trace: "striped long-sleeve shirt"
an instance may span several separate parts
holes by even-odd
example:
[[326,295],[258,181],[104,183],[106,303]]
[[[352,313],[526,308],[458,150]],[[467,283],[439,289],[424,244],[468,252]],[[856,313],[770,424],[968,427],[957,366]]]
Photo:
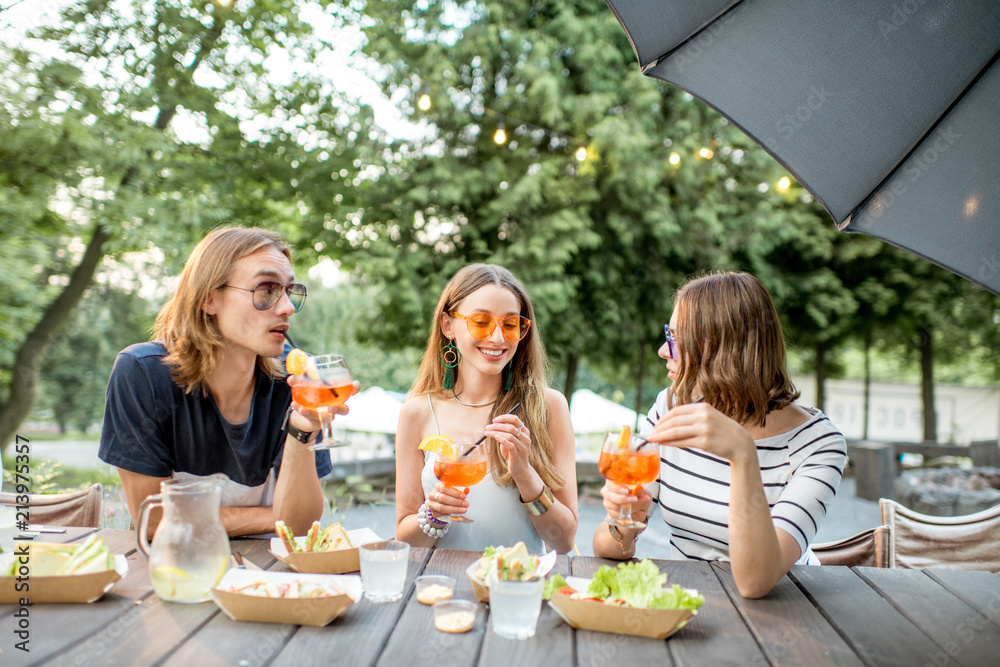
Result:
[[[807,421],[788,432],[756,441],[764,490],[770,507],[773,524],[793,537],[802,549],[798,564],[820,564],[808,548],[838,488],[846,462],[846,443],[844,437],[823,413],[813,408],[801,406],[812,415]],[[671,530],[671,559],[708,560],[729,560],[729,535],[730,461],[700,450],[661,446],[661,468],[657,492],[661,515]],[[667,409],[667,393],[665,389],[650,410],[640,430],[646,436]]]

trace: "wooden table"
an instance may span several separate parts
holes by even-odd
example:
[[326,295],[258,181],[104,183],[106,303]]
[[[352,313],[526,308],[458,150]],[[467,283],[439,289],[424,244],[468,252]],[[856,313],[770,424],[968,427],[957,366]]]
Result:
[[[447,550],[412,549],[406,596],[398,603],[375,604],[362,600],[325,628],[232,622],[212,603],[192,605],[162,603],[152,591],[145,560],[137,553],[133,531],[101,530],[99,534],[114,552],[128,554],[129,572],[102,600],[92,604],[30,606],[30,654],[14,650],[15,606],[0,606],[0,664],[237,666],[376,665],[399,667],[466,665],[626,666],[713,665],[941,665],[992,666],[1000,664],[1000,575],[984,572],[924,571],[831,567],[795,567],[764,600],[743,600],[736,591],[729,568],[724,564],[657,561],[673,582],[700,590],[707,602],[688,626],[666,641],[573,630],[544,604],[535,637],[525,641],[501,639],[488,630],[486,605],[482,605],[474,630],[460,636],[434,631],[431,609],[414,600],[412,579],[420,573],[450,574],[459,580],[456,596],[475,599],[463,571],[479,554]],[[269,553],[266,540],[232,540],[233,548],[264,569],[285,570]],[[589,557],[559,558],[557,572],[586,576],[608,561]],[[70,529],[59,541],[77,541],[94,530]]]

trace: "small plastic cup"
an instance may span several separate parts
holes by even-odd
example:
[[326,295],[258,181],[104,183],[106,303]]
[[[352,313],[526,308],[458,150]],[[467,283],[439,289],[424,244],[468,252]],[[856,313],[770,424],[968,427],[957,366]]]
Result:
[[448,599],[439,601],[433,604],[433,609],[435,628],[442,632],[454,634],[467,632],[474,627],[479,606],[478,603],[462,599]]
[[452,577],[441,575],[424,575],[416,578],[415,583],[416,598],[421,604],[431,605],[442,600],[446,600],[451,598],[457,581]]

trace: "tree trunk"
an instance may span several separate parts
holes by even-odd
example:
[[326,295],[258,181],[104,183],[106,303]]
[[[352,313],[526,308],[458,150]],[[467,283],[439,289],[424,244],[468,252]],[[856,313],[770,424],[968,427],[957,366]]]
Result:
[[[46,309],[42,317],[18,350],[11,379],[11,389],[7,402],[0,407],[0,453],[6,450],[35,401],[40,368],[45,354],[62,326],[79,303],[92,281],[97,267],[103,258],[102,249],[111,234],[98,222],[81,262],[74,270],[67,287]],[[221,5],[217,3],[213,9],[213,24],[206,33],[192,63],[187,70],[189,80],[202,62],[217,45],[231,11],[231,5]],[[165,104],[159,108],[154,127],[164,132],[177,112],[177,104]],[[139,172],[135,167],[130,167],[122,177],[118,189],[129,185]]]
[[815,380],[816,398],[816,402],[815,407],[821,411],[825,412],[825,389],[826,367],[826,344],[822,342],[817,344],[815,352],[815,370],[816,376]]
[[862,440],[868,440],[869,430],[870,400],[871,392],[870,393],[871,376],[870,361],[871,339],[871,334],[867,333],[864,339],[864,373],[863,396],[863,427]]
[[925,327],[919,327],[918,332],[920,342],[921,388],[923,419],[923,440],[937,442],[936,412],[934,392],[934,382],[933,363],[934,359],[932,331]]
[[45,353],[51,345],[62,326],[79,303],[92,280],[97,267],[104,256],[103,247],[110,236],[103,226],[97,225],[80,263],[73,271],[69,283],[56,299],[49,304],[41,318],[18,349],[13,370],[8,400],[0,409],[0,452],[4,451],[15,438],[16,432],[27,416],[35,400],[39,373]]
[[564,384],[564,393],[568,401],[572,401],[572,395],[575,390],[575,386],[579,359],[577,355],[571,354],[567,360],[565,381]]

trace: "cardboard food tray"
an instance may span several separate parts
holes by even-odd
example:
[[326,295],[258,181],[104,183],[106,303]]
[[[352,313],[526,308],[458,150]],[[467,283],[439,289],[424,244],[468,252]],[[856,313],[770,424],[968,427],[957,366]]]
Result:
[[[488,582],[475,576],[475,572],[479,566],[481,559],[477,559],[467,568],[466,573],[478,601],[488,603],[489,601],[489,591]],[[556,563],[557,555],[555,551],[551,551],[546,554],[539,557],[539,565],[535,572],[536,576],[546,577]]]
[[[22,598],[29,599],[31,604],[48,603],[89,603],[97,600],[128,572],[127,556],[115,553],[115,568],[98,572],[76,575],[50,576],[34,576],[30,574],[19,582],[17,577],[0,577],[0,604],[19,604]],[[0,572],[8,570],[15,557],[15,552],[0,554]]]
[[[270,542],[270,552],[275,558],[289,566],[293,570],[298,573],[337,574],[356,572],[360,571],[360,563],[358,545],[382,541],[380,537],[369,528],[363,528],[346,532],[353,548],[326,552],[288,553],[283,541],[280,537],[272,538]],[[300,544],[304,544],[307,536],[298,536],[295,541]]]
[[[359,575],[324,575],[230,569],[211,593],[211,597],[218,607],[233,621],[272,623],[321,627],[326,626],[362,597],[363,589]],[[257,581],[281,582],[282,580],[311,581],[318,583],[334,583],[345,594],[320,598],[270,598],[226,591],[220,589],[247,584]]]
[[[573,628],[601,632],[664,639],[671,636],[686,625],[696,612],[686,609],[641,609],[608,605],[599,602],[573,599],[569,596],[557,593],[552,595],[549,605]],[[575,577],[567,577],[567,584],[579,591],[586,591],[591,580]]]

